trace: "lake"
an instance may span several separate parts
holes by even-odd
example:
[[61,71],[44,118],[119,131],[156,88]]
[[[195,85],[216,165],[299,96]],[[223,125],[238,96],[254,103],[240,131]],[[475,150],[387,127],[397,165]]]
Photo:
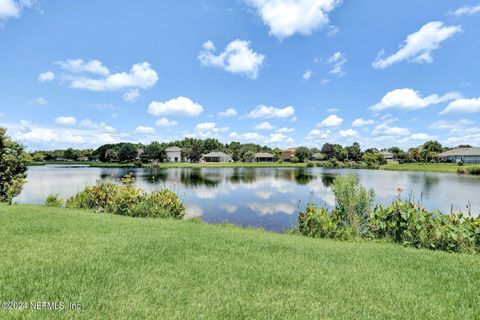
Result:
[[186,205],[189,216],[199,217],[208,223],[221,223],[226,222],[245,226],[260,227],[277,232],[281,232],[297,224],[298,208],[304,208],[310,198],[317,203],[333,207],[335,199],[330,188],[336,175],[352,173],[358,176],[361,183],[375,189],[377,203],[388,204],[398,195],[398,188],[403,189],[402,197],[412,196],[429,209],[438,209],[447,213],[452,209],[466,211],[466,205],[470,203],[474,216],[480,212],[480,177],[451,174],[365,170],[310,168],[195,168],[141,169],[96,168],[73,166],[48,165],[29,168],[27,182],[22,193],[14,200],[19,203],[34,204],[43,204],[49,194],[59,194],[64,198],[70,197],[80,191],[87,185],[93,185],[98,180],[108,180],[120,183],[119,177],[131,172],[136,177],[135,184],[148,192],[164,187],[172,188],[182,197]]

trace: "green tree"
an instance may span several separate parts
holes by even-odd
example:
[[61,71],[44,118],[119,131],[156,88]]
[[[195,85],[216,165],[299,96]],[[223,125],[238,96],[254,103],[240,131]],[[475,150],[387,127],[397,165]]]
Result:
[[46,157],[46,155],[44,153],[40,152],[35,152],[32,156],[32,160],[35,161],[43,161]]
[[189,143],[189,147],[185,147],[185,155],[188,160],[189,158],[189,161],[194,162],[194,163],[199,162],[202,157],[203,151],[203,145],[201,140],[192,139]]
[[346,147],[347,155],[348,155],[348,159],[355,161],[360,161],[362,154],[360,145],[358,142],[354,142],[352,146],[350,146]]
[[125,143],[120,146],[120,147],[118,151],[118,160],[122,162],[130,162],[134,160],[137,156],[138,155],[138,151],[136,146],[130,143]]
[[30,155],[25,152],[23,146],[11,140],[6,134],[6,129],[0,128],[0,202],[6,202],[11,204],[14,197],[20,193],[26,180],[26,176],[27,166],[31,159]]
[[255,155],[253,151],[249,150],[242,154],[242,161],[245,162],[253,162],[255,159]]
[[311,156],[310,150],[307,147],[301,146],[297,148],[295,152],[295,156],[297,157],[299,162],[304,162],[309,160]]
[[145,162],[151,161],[155,161],[164,162],[167,156],[165,148],[158,142],[153,142],[151,143],[145,147],[144,151],[140,156],[141,160]]

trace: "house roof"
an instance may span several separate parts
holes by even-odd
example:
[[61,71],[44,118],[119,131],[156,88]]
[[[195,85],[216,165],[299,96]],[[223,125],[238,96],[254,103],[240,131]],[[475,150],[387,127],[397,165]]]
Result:
[[269,153],[261,152],[257,153],[255,153],[255,157],[258,158],[273,158],[273,154]]
[[230,158],[230,155],[227,154],[222,152],[211,152],[209,153],[204,155],[203,157],[226,157]]
[[290,148],[283,150],[283,152],[295,152],[296,150],[296,148]]
[[459,156],[480,156],[480,150],[479,146],[474,148],[458,148],[454,149],[441,153],[436,156],[440,157]]
[[182,149],[176,146],[173,146],[166,148],[166,151],[169,152],[173,152],[182,151]]
[[312,156],[312,157],[317,158],[319,158],[325,156],[321,153],[314,153]]

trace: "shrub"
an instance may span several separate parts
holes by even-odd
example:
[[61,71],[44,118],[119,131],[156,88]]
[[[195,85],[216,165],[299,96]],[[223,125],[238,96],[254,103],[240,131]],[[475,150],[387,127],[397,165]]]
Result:
[[48,195],[45,201],[45,206],[48,207],[62,207],[64,203],[64,200],[58,195],[60,194],[52,194]]
[[80,208],[93,209],[99,212],[104,212],[135,217],[156,217],[182,219],[185,213],[185,208],[182,202],[174,192],[167,189],[163,189],[157,192],[147,193],[140,189],[132,185],[119,185],[108,182],[100,182],[93,186],[88,186],[82,191],[67,200],[66,206],[70,208]]
[[459,168],[457,171],[458,174],[467,174],[468,173],[466,169],[464,168]]
[[295,156],[294,155],[291,159],[291,163],[298,163],[299,161],[299,159]]
[[135,167],[140,168],[143,166],[143,162],[140,160],[138,159],[133,162],[133,163]]
[[471,167],[467,168],[467,173],[473,175],[480,175],[480,167],[478,166],[474,167]]
[[298,224],[300,233],[305,236],[327,238],[334,238],[335,236],[336,223],[333,221],[332,216],[330,212],[327,208],[321,207],[319,208],[313,204],[311,201],[307,206],[304,212],[300,212],[298,218]]
[[368,219],[372,210],[373,202],[375,197],[375,193],[373,189],[367,191],[366,188],[359,184],[358,179],[355,175],[337,176],[334,182],[332,190],[334,191],[336,207],[340,216],[340,223],[346,227],[351,227],[353,232],[362,235],[366,234],[368,227]]
[[307,167],[312,168],[310,167],[314,167],[314,163],[310,162],[308,162],[307,165]]

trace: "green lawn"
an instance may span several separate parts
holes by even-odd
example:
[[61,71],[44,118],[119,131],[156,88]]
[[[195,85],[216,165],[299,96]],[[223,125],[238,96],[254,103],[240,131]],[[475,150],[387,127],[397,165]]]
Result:
[[317,318],[426,319],[480,319],[480,314],[480,256],[411,249],[389,244],[358,242],[340,242],[269,233],[257,230],[218,225],[208,225],[195,220],[178,221],[130,218],[82,211],[17,205],[12,207],[0,206],[0,301],[52,301],[81,304],[82,311],[0,311],[0,318],[150,319],[313,319]]
[[[450,173],[457,173],[457,170],[462,167],[456,164],[444,164],[440,163],[436,164],[427,163],[429,164],[417,163],[412,163],[402,164],[395,163],[391,164],[387,164],[379,168],[385,170],[400,171],[429,172]],[[474,165],[464,165],[463,168],[467,168],[471,166],[476,166]]]

